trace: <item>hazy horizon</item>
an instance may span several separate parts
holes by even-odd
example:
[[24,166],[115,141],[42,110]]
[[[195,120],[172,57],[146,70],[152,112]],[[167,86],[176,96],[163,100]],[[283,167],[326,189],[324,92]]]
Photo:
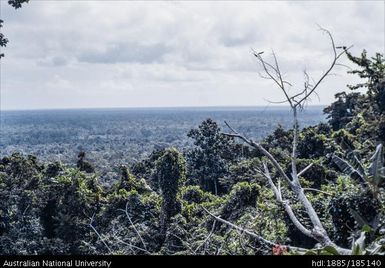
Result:
[[[229,110],[233,109],[238,110],[260,109],[265,110],[271,109],[272,110],[276,109],[281,110],[285,109],[290,110],[290,107],[286,105],[242,105],[244,106],[236,105],[213,105],[211,106],[155,106],[149,107],[141,106],[119,107],[73,107],[65,108],[67,107],[49,108],[41,108],[19,109],[1,109],[0,107],[0,112],[15,111],[54,111],[58,110],[62,111],[69,110],[121,110],[119,109],[126,110],[180,110],[186,110],[190,109],[197,110],[205,110],[203,109],[216,110],[222,109]],[[311,104],[304,109],[309,109],[322,108],[327,106],[326,104],[324,105],[319,104],[315,105]]]
[[[108,162],[112,168],[115,160],[130,162],[135,158],[140,159],[157,148],[174,146],[182,150],[191,146],[191,141],[187,135],[190,130],[197,127],[205,120],[209,118],[214,121],[223,129],[227,129],[224,120],[248,136],[260,139],[267,136],[279,125],[287,129],[292,126],[292,116],[287,107],[272,107],[257,106],[253,107],[227,107],[131,108],[71,109],[59,110],[14,110],[2,111],[0,118],[0,157],[10,155],[16,151],[39,156],[42,160],[63,159],[70,163],[80,148],[84,149],[90,156],[102,159]],[[326,116],[322,111],[322,107],[312,106],[299,115],[300,128],[317,124],[326,120]],[[115,154],[112,158],[104,154]]]

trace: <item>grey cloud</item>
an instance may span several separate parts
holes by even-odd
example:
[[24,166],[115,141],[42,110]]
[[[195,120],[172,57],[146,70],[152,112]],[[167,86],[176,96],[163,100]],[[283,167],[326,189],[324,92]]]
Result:
[[261,32],[262,31],[250,26],[253,25],[249,25],[242,27],[238,26],[238,27],[233,26],[232,25],[233,29],[226,29],[226,26],[218,27],[219,38],[219,42],[226,47],[230,47],[230,48],[242,46],[250,46],[255,45],[256,42],[261,43],[266,39]]
[[143,64],[163,62],[163,56],[170,52],[171,52],[171,48],[163,44],[144,45],[134,42],[130,43],[120,43],[109,45],[105,50],[101,51],[93,50],[95,51],[85,51],[80,54],[77,58],[80,62],[93,63],[103,63],[107,64],[124,63],[145,63]]
[[249,44],[252,42],[253,38],[249,37],[251,36],[244,35],[242,36],[223,36],[221,40],[225,46],[230,47],[243,46],[241,45]]
[[[147,106],[198,105],[203,104],[208,105],[237,104],[242,105],[265,104],[264,98],[279,99],[279,95],[271,96],[276,91],[270,81],[259,78],[257,74],[261,69],[250,52],[251,48],[263,51],[268,59],[272,48],[276,52],[281,68],[293,82],[303,86],[302,69],[307,66],[309,73],[315,76],[327,67],[330,59],[330,45],[327,38],[317,31],[316,22],[331,30],[338,45],[354,44],[353,53],[359,53],[365,47],[370,55],[383,50],[384,16],[382,2],[359,2],[355,1],[331,2],[316,1],[304,2],[279,1],[231,2],[170,2],[120,1],[113,5],[104,1],[33,1],[16,11],[8,7],[5,1],[1,1],[3,18],[5,22],[3,30],[10,42],[5,50],[6,57],[2,63],[1,104],[7,108],[18,107],[33,108],[53,105],[58,107],[71,106],[75,98],[80,106],[109,106],[124,105]],[[327,79],[325,89],[319,92],[323,104],[331,101],[335,92],[343,89],[347,83],[351,83],[352,75]],[[56,90],[59,86],[66,90]],[[20,73],[24,73],[22,80]]]
[[55,57],[46,58],[38,61],[37,64],[41,66],[56,67],[66,66],[68,63],[69,62],[68,59],[62,56],[53,56]]
[[56,66],[61,66],[66,65],[68,61],[67,60],[67,59],[63,57],[57,56],[58,57],[53,57],[52,60],[53,65]]

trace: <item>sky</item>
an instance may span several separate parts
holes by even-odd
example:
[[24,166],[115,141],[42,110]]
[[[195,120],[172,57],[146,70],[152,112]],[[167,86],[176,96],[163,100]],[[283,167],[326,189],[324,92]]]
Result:
[[[9,44],[2,51],[6,55],[1,60],[1,109],[41,109],[64,108],[119,107],[232,106],[246,106],[265,105],[272,101],[282,101],[282,94],[272,82],[260,77],[261,67],[253,56],[252,51],[264,51],[265,60],[271,60],[271,51],[276,53],[284,77],[293,84],[290,90],[292,94],[303,88],[303,70],[307,71],[315,80],[327,69],[332,59],[332,49],[329,39],[318,27],[322,26],[333,34],[336,45],[353,46],[351,51],[357,55],[365,48],[370,56],[377,52],[384,53],[385,39],[384,1],[183,1],[52,1],[32,0],[21,9],[15,10],[9,6],[5,0],[1,0],[1,17],[4,21],[3,33],[9,40]],[[347,84],[358,82],[357,78],[347,72],[347,67],[338,66],[317,91],[320,98],[313,98],[311,104],[322,105],[332,102],[335,93],[345,90]],[[351,65],[344,57],[340,63]]]

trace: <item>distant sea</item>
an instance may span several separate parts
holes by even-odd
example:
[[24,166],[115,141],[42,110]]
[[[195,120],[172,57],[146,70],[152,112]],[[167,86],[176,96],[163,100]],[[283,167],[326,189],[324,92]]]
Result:
[[[151,152],[154,148],[170,146],[175,146],[182,150],[192,145],[187,136],[189,130],[197,127],[203,120],[210,118],[217,122],[223,130],[227,131],[223,122],[227,121],[236,129],[248,136],[257,139],[261,139],[273,131],[280,124],[286,128],[291,127],[292,123],[291,111],[285,107],[188,107],[184,108],[122,108],[100,109],[75,109],[8,111],[1,111],[0,118],[0,157],[16,151],[36,155],[43,160],[58,160],[66,162],[73,162],[76,158],[76,154],[80,149],[89,152],[90,157],[106,165],[117,162],[130,162],[138,160]],[[310,106],[298,115],[301,127],[314,125],[325,120],[322,106]]]

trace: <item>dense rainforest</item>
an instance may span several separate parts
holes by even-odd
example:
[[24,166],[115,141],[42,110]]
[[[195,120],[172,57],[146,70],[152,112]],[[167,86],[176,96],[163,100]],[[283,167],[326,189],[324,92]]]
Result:
[[0,159],[0,254],[140,254],[245,255],[320,254],[384,254],[385,248],[384,158],[385,128],[385,61],[381,53],[369,58],[365,51],[358,57],[346,51],[345,55],[356,65],[356,69],[348,72],[362,78],[363,84],[349,85],[347,91],[336,94],[336,100],[324,110],[329,122],[299,129],[278,127],[258,143],[244,138],[229,126],[229,130],[221,129],[216,121],[208,119],[186,134],[194,146],[182,153],[174,148],[159,148],[139,162],[120,166],[119,179],[109,186],[102,183],[93,163],[87,159],[87,152],[78,152],[76,168],[57,162],[40,162],[36,156],[14,153]]

